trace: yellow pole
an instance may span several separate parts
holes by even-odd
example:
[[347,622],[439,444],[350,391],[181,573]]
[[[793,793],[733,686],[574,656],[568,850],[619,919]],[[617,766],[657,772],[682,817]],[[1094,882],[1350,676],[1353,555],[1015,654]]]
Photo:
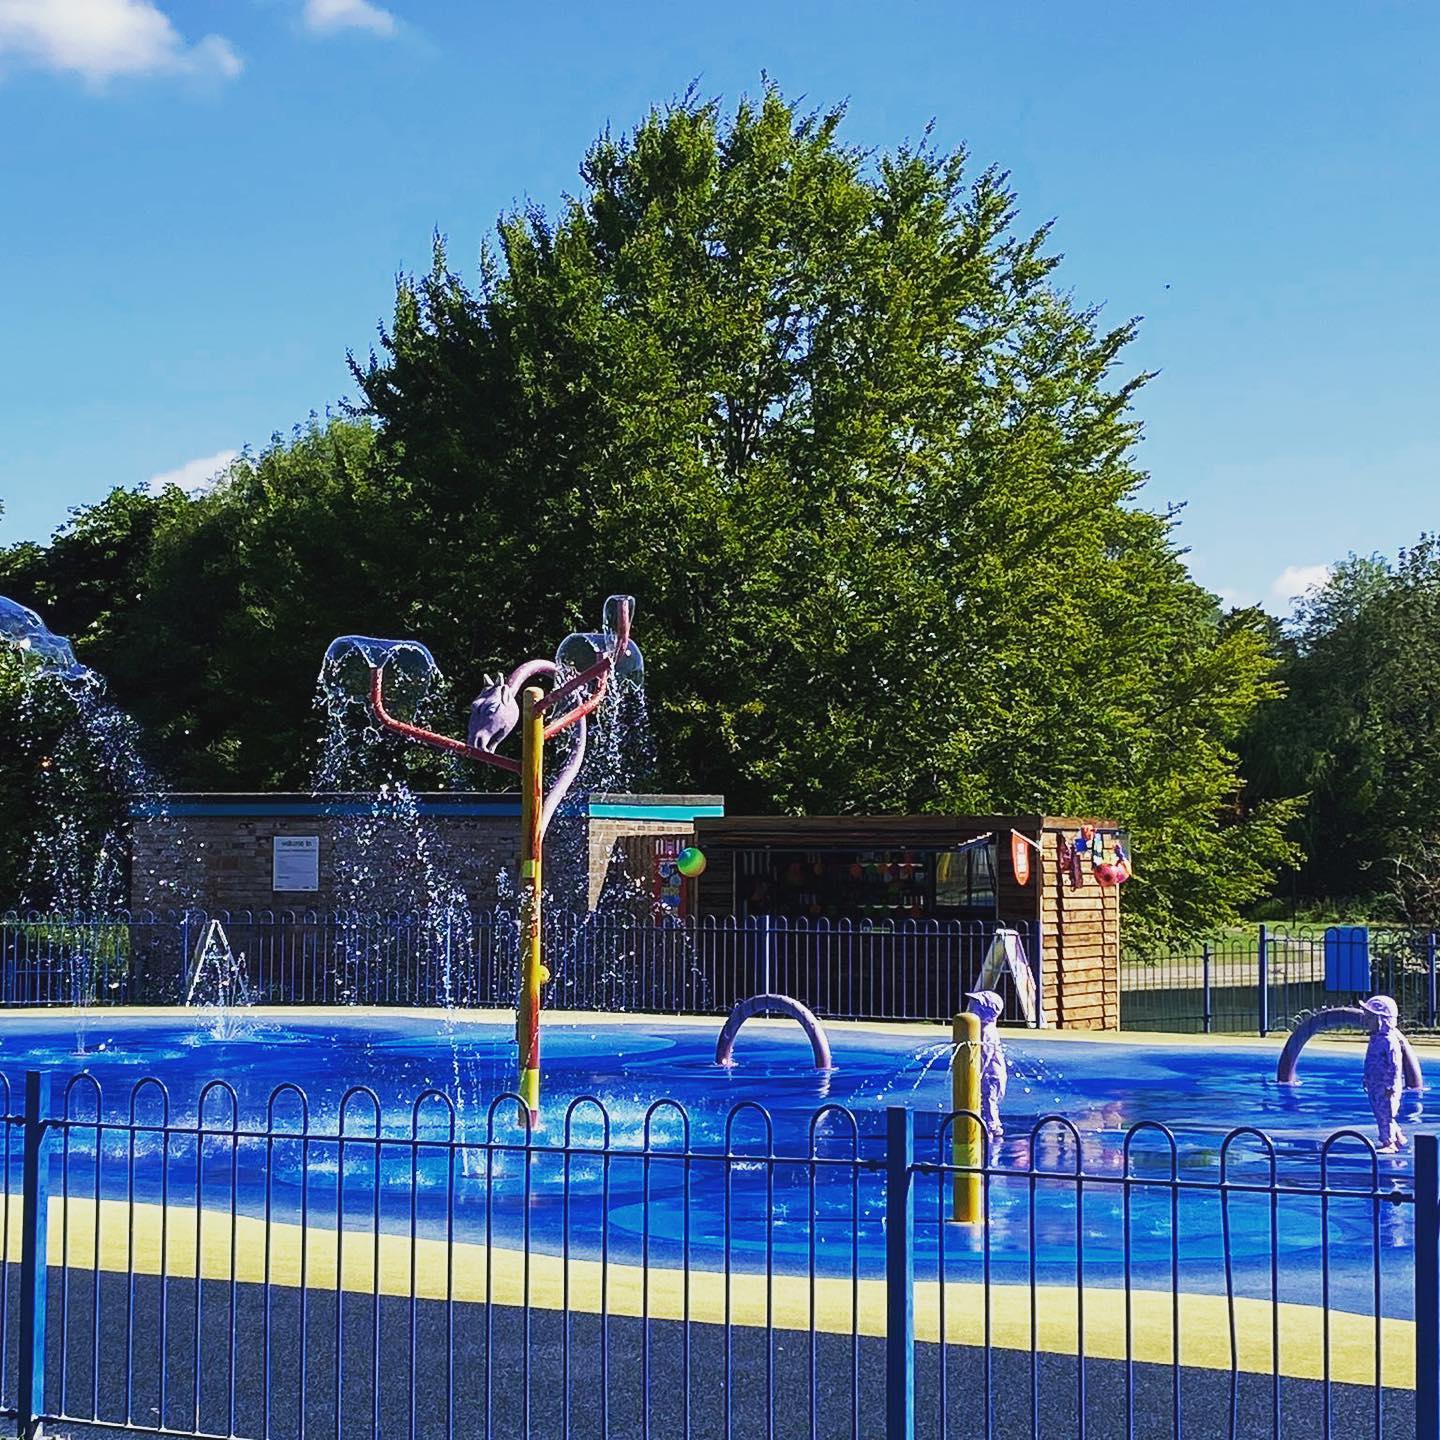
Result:
[[983,1220],[983,1182],[980,1170],[984,1156],[981,1127],[978,1121],[960,1113],[965,1110],[978,1117],[980,1110],[980,1018],[975,1014],[964,1013],[953,1016],[952,1109],[957,1115],[952,1127],[953,1165],[973,1168],[957,1170],[953,1178],[952,1216],[954,1222],[972,1224]]
[[521,988],[516,1027],[520,1061],[519,1090],[524,1108],[521,1118],[533,1127],[539,1122],[541,985],[549,978],[542,956],[542,854],[541,831],[544,727],[544,713],[539,709],[544,693],[533,686],[522,693],[521,748],[521,948]]

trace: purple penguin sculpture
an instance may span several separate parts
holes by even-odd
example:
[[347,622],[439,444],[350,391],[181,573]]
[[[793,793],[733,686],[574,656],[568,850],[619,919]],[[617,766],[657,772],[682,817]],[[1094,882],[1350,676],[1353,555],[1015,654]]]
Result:
[[997,1023],[1004,1010],[1005,1000],[995,991],[967,992],[968,1009],[979,1017],[981,1023],[980,1070],[981,1119],[988,1133],[992,1149],[1003,1141],[1003,1125],[1000,1114],[1000,1103],[1004,1098],[1008,1083],[1008,1066]]
[[502,676],[492,677],[487,674],[484,678],[486,687],[472,704],[466,740],[471,748],[492,753],[515,727],[520,719],[519,705],[513,692]]

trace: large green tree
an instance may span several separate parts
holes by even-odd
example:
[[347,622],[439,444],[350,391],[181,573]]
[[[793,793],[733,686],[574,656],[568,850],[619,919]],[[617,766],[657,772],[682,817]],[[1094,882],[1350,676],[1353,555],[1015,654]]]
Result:
[[327,645],[339,633],[413,633],[428,537],[410,516],[403,482],[377,462],[372,425],[344,419],[310,423],[233,463],[220,484],[173,515],[156,533],[127,646],[114,662],[132,682],[121,694],[170,757],[176,783],[203,788],[306,786],[312,774],[321,724],[314,706],[316,677]]
[[1245,764],[1258,794],[1307,795],[1295,832],[1306,856],[1298,881],[1307,899],[1371,901],[1390,892],[1396,862],[1434,835],[1440,808],[1440,548],[1433,537],[1424,536],[1393,563],[1377,556],[1350,557],[1336,566],[1326,583],[1300,604],[1284,644],[1284,700],[1261,711],[1245,736]]
[[1191,583],[1173,542],[1173,518],[1142,509],[1130,399],[1143,377],[1115,375],[1132,325],[1106,328],[1059,290],[1045,231],[1020,234],[1006,177],[924,143],[871,157],[841,143],[841,112],[802,115],[773,88],[729,114],[690,97],[591,147],[578,194],[553,218],[534,208],[504,219],[471,288],[438,247],[430,274],[403,282],[379,353],[355,370],[386,457],[434,538],[433,561],[417,579],[449,658],[463,659],[476,638],[500,654],[591,615],[607,588],[635,590],[669,781],[724,790],[733,809],[1103,810],[1135,826],[1141,853],[1135,897],[1157,926],[1215,921],[1258,892],[1286,853],[1283,808],[1247,805],[1229,747],[1269,687],[1264,624],[1254,613],[1222,619],[1212,598]]
[[[0,804],[0,907],[15,902],[81,904],[93,899],[109,900],[115,855],[98,856],[98,837],[113,831],[123,810],[134,756],[130,727],[111,725],[112,716],[91,706],[80,711],[57,683],[42,679],[35,663],[0,643]],[[158,527],[187,503],[178,490],[159,496],[116,488],[97,504],[75,511],[47,546],[27,542],[0,549],[0,593],[38,610],[54,632],[72,637],[89,664],[125,673],[118,661],[145,586],[145,572]]]
[[0,553],[0,588],[50,611],[157,740],[171,784],[230,787],[304,783],[315,758],[314,676],[327,641],[340,632],[408,634],[426,641],[463,685],[488,666],[547,651],[568,627],[592,628],[607,591],[636,592],[664,784],[724,791],[732,810],[1033,810],[1109,814],[1134,828],[1138,866],[1130,907],[1157,930],[1222,920],[1260,891],[1285,853],[1286,791],[1253,805],[1241,788],[1231,745],[1271,686],[1264,619],[1251,611],[1226,616],[1188,577],[1168,515],[1143,508],[1130,400],[1143,378],[1120,370],[1132,324],[1107,327],[1062,291],[1045,231],[1021,232],[1006,177],[923,142],[878,156],[843,143],[840,112],[803,114],[771,87],[730,113],[690,96],[590,148],[577,194],[552,217],[535,208],[504,218],[468,284],[438,245],[430,273],[403,280],[378,353],[356,366],[363,416],[309,426],[236,463],[209,495],[117,493],[76,517],[52,545]]
[[312,702],[319,663],[329,639],[347,630],[404,628],[417,558],[406,527],[392,523],[404,505],[403,492],[375,462],[373,428],[356,420],[313,421],[258,452],[243,454],[208,492],[196,496],[115,489],[100,503],[77,511],[48,546],[22,544],[0,552],[0,590],[40,610],[53,630],[70,635],[86,661],[106,676],[113,699],[139,719],[169,784],[217,788],[306,783],[313,764],[318,726]]

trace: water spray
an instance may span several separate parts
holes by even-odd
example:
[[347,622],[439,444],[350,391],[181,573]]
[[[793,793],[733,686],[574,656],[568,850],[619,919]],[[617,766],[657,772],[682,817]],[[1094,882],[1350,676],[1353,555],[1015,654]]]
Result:
[[[380,727],[429,747],[518,775],[521,794],[520,857],[521,981],[516,1027],[519,1050],[519,1090],[523,1118],[532,1128],[539,1124],[540,1054],[540,1016],[543,984],[550,978],[543,956],[542,905],[543,843],[550,823],[580,771],[586,750],[586,721],[607,696],[612,678],[638,682],[643,676],[643,657],[629,635],[636,605],[632,596],[612,595],[605,603],[601,632],[574,632],[561,642],[554,661],[532,658],[502,679],[486,677],[486,688],[473,704],[466,739],[460,740],[393,716],[385,706],[385,668],[407,642],[369,641],[358,647],[369,662],[369,706]],[[544,788],[544,743],[573,728],[576,732],[573,750],[547,792]],[[516,727],[521,735],[520,759],[498,753],[498,748]],[[362,637],[345,637],[332,645],[328,655]],[[527,683],[537,679],[558,681],[551,690]],[[424,650],[410,641],[409,650]]]

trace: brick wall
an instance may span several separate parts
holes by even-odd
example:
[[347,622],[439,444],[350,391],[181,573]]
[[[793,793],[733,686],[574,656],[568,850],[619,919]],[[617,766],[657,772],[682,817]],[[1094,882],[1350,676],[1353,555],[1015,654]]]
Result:
[[[438,870],[455,876],[475,906],[494,905],[500,870],[516,871],[516,825],[506,818],[423,817],[414,831],[398,826],[378,831],[367,845],[346,816],[187,816],[135,818],[132,831],[131,908],[164,910],[187,904],[210,910],[316,910],[351,904],[409,908],[421,903],[419,843],[425,844]],[[273,839],[278,836],[316,836],[319,840],[319,890],[312,893],[273,890]],[[336,869],[362,861],[377,877],[372,883],[344,881]]]
[[674,821],[597,818],[590,819],[589,840],[589,904],[593,909],[604,897],[607,901],[633,898],[648,906],[652,898],[654,854],[653,841],[658,838],[694,837],[694,826],[679,825]]
[[[427,873],[447,877],[462,887],[472,907],[488,908],[510,895],[517,871],[518,815],[463,815],[438,810],[376,819],[367,814],[195,814],[190,804],[165,815],[136,815],[132,820],[131,909],[166,910],[189,906],[210,910],[324,910],[342,906],[367,910],[424,908],[428,902],[424,880]],[[546,889],[553,895],[573,895],[590,907],[639,895],[648,900],[653,879],[653,837],[693,834],[693,826],[682,819],[623,818],[582,814],[557,815],[546,841]],[[281,837],[318,837],[319,889],[313,892],[273,890],[273,841]],[[273,800],[255,796],[256,808],[276,808]],[[633,797],[639,804],[671,797]],[[622,803],[632,797],[604,797]]]

